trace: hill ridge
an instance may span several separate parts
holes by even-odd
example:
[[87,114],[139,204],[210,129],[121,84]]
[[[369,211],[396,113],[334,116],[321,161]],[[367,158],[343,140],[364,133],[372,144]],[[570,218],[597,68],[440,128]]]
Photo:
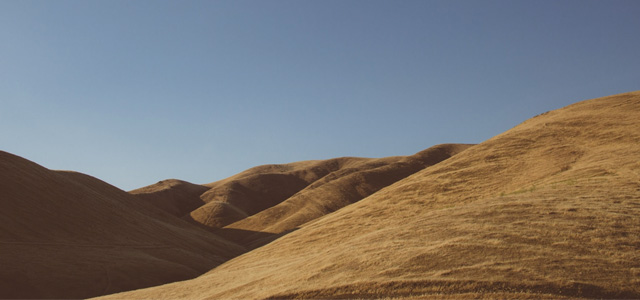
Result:
[[[129,192],[151,202],[174,214],[227,238],[250,248],[255,248],[293,230],[298,226],[355,202],[394,182],[422,169],[438,163],[471,146],[467,144],[443,144],[434,146],[410,156],[398,156],[379,158],[343,157],[324,160],[312,160],[283,164],[273,164],[254,167],[222,180],[203,185],[198,185],[176,180],[167,180]],[[176,207],[184,208],[178,214]]]
[[434,146],[410,156],[399,156],[370,160],[360,165],[335,171],[324,176],[282,202],[265,210],[229,225],[217,232],[230,239],[253,248],[264,243],[264,241],[257,244],[250,236],[239,236],[224,234],[225,229],[240,229],[248,231],[267,232],[277,234],[288,232],[310,221],[323,216],[360,200],[395,182],[420,170],[436,164],[472,146],[460,144],[443,144]]

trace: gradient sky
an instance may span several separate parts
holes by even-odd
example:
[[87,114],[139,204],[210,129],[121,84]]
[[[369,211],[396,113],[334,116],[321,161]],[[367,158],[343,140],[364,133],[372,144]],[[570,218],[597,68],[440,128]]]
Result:
[[377,157],[412,154],[441,142],[478,143],[507,130],[532,116],[582,100],[640,89],[640,1],[342,1],[115,1],[25,1],[1,0],[0,5],[0,149],[32,160],[48,168],[81,171],[128,190],[173,177],[201,184],[219,180],[256,165],[348,156]]

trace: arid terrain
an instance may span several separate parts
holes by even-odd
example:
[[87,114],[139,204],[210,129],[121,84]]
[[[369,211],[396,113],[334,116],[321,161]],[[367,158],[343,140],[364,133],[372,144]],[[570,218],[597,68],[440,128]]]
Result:
[[0,153],[0,298],[82,298],[102,296],[106,299],[241,299],[332,298],[640,298],[640,91],[579,102],[535,117],[478,145],[448,144],[434,146],[413,155],[382,158],[350,157],[255,167],[223,180],[207,184],[197,184],[171,179],[128,192],[81,173],[50,170],[11,153]]

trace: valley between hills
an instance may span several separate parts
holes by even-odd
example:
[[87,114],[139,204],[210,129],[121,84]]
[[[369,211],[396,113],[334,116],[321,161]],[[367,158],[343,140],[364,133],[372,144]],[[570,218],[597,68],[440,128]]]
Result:
[[640,298],[640,91],[582,101],[535,117],[478,145],[460,144],[435,145],[413,155],[378,158],[347,157],[255,167],[214,183],[196,184],[171,178],[127,193],[96,178],[76,172],[51,170],[14,154],[0,151],[0,299],[86,298],[115,299],[202,299],[377,298],[439,299],[482,298]]

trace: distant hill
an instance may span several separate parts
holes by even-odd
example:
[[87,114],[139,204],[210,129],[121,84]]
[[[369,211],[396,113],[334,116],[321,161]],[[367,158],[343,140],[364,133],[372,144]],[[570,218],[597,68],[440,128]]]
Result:
[[[350,164],[345,164],[340,168],[315,181],[276,205],[227,226],[216,232],[221,235],[251,248],[260,246],[283,233],[289,232],[310,221],[345,207],[366,197],[389,185],[429,166],[434,165],[466,149],[472,145],[450,144],[435,146],[411,156],[402,156],[377,159],[360,159],[356,161],[350,160]],[[277,234],[267,239],[263,237],[265,233]],[[327,160],[319,164],[330,164],[335,160]],[[277,188],[278,184],[272,187]]]
[[[104,298],[129,299],[320,298],[640,298],[640,166],[640,92],[632,92],[582,102],[537,116],[506,132],[378,190],[362,188],[364,199],[337,209],[327,208],[327,214],[305,223],[292,222],[297,229],[268,244],[228,261],[196,279],[113,295]],[[291,226],[279,227],[288,220],[274,212],[269,218],[260,216],[292,199],[300,199],[281,210],[284,215],[298,216],[305,204],[333,199],[331,191],[354,187],[351,183],[342,184],[325,178],[309,185],[283,200],[291,191],[284,192],[259,213],[229,226],[275,233]],[[303,201],[303,195],[326,185],[329,191]],[[353,184],[366,186],[371,178],[363,174],[364,179]],[[374,161],[360,161],[363,165]]]
[[391,184],[427,167],[438,163],[473,145],[453,144],[446,144],[432,147],[411,156],[399,156],[373,159],[367,158],[345,157],[325,160],[307,161],[276,165],[267,165],[255,167],[223,180],[204,185],[197,185],[177,180],[167,180],[130,192],[143,199],[176,216],[180,216],[193,223],[212,230],[216,233],[228,239],[250,248],[261,246],[307,222],[330,213],[358,201]]
[[320,161],[307,161],[288,164],[259,166],[248,170],[224,180],[208,184],[211,189],[205,192],[201,197],[206,204],[191,212],[190,217],[197,222],[213,229],[217,229],[260,212],[284,201],[305,188],[310,184],[342,168],[368,160],[361,158],[340,158]]
[[155,184],[134,190],[129,192],[139,198],[176,217],[183,217],[204,204],[200,197],[204,192],[210,189],[208,187],[174,179],[170,179],[161,181]]

